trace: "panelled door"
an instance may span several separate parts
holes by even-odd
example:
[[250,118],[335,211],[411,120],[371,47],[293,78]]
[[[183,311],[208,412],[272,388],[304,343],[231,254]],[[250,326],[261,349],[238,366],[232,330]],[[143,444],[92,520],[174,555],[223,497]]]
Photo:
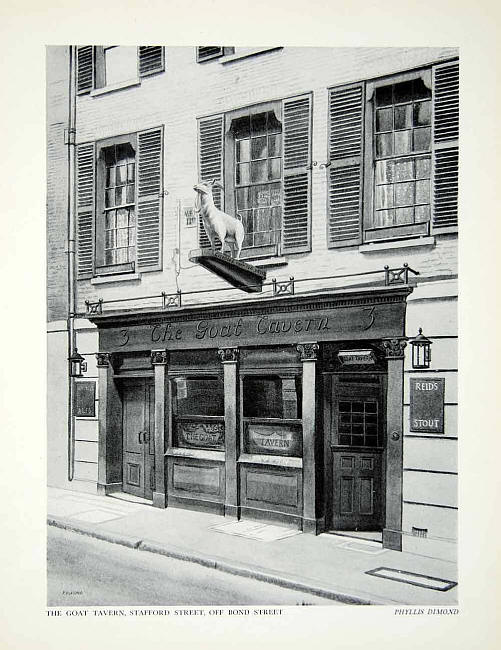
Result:
[[365,531],[381,530],[383,522],[383,474],[382,467],[384,443],[384,413],[381,380],[379,376],[353,377],[340,375],[333,377],[331,401],[331,426],[332,508],[331,529],[336,530]]
[[147,380],[136,380],[132,382],[124,382],[123,393],[123,491],[138,496],[151,500],[154,487],[154,386],[152,382]]

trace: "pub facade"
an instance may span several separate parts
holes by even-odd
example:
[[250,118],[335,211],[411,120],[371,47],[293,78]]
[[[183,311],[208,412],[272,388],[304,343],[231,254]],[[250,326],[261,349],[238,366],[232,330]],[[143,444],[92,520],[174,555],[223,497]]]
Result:
[[[60,76],[49,81],[49,244],[71,268],[68,305],[61,304],[62,276],[49,266],[49,353],[48,476],[50,485],[109,495],[131,496],[155,507],[204,510],[235,519],[253,518],[297,527],[307,533],[367,534],[385,547],[451,559],[455,555],[457,472],[456,377],[458,60],[453,48],[272,48],[79,46],[48,49],[49,70]],[[240,261],[211,248],[191,189],[199,181],[213,182],[214,205],[243,221],[245,237]],[[52,223],[69,221],[75,247],[66,259],[61,251],[67,243]],[[57,141],[57,128],[66,109],[68,122],[67,140]],[[56,91],[65,75],[72,90],[67,97]],[[69,215],[56,203],[70,195]],[[69,150],[69,168],[56,152]]]

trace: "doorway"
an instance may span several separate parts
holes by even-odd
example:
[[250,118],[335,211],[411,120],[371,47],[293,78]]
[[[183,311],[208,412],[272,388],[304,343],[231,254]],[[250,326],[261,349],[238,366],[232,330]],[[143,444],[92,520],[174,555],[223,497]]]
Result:
[[123,473],[122,486],[123,492],[148,499],[152,499],[155,479],[154,464],[154,386],[151,380],[144,379],[124,382],[123,391]]
[[333,375],[330,393],[330,410],[329,435],[331,483],[331,514],[329,527],[333,530],[342,531],[382,531],[384,517],[384,478],[385,414],[383,377],[376,375]]

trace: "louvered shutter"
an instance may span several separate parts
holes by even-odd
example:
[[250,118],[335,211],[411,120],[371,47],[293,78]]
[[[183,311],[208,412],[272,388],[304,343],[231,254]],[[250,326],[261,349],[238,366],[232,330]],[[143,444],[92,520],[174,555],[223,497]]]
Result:
[[160,270],[162,261],[162,226],[163,184],[163,128],[158,128],[138,133],[138,150],[137,155],[138,165],[137,248],[137,269],[142,272],[147,271]]
[[283,207],[282,230],[282,252],[287,253],[305,252],[311,249],[310,206],[311,150],[311,95],[305,95],[283,100]]
[[364,88],[361,83],[329,91],[329,118],[330,122],[329,137],[329,188],[328,245],[330,248],[361,244],[363,178],[363,136],[364,114]]
[[433,226],[435,231],[445,228],[456,228],[458,223],[458,149],[459,127],[459,62],[436,65],[433,71],[433,145],[434,155],[433,186]]
[[197,49],[197,61],[200,62],[220,57],[224,54],[224,48],[221,46],[198,46]]
[[93,87],[94,54],[94,50],[93,46],[86,45],[88,46],[77,46],[77,94],[83,94],[91,91]]
[[165,69],[164,52],[164,48],[160,46],[139,46],[139,71],[140,77],[146,76],[161,72]]
[[[199,177],[200,181],[208,181],[217,180],[223,183],[223,132],[224,120],[222,115],[220,115],[200,120],[198,133],[199,137]],[[199,247],[210,247],[210,242],[204,228],[200,214],[199,217]],[[214,186],[213,191],[214,202],[217,208],[223,209],[223,191],[219,188]]]
[[77,262],[77,279],[84,279],[92,277],[93,273],[94,243],[95,201],[95,143],[79,144],[76,149],[76,204],[77,212],[76,216]]

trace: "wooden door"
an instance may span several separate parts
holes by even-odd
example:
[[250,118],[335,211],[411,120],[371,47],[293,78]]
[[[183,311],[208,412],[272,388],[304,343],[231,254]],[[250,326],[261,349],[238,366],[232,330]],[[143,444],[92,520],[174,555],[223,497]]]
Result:
[[383,521],[383,470],[382,466],[384,443],[384,412],[382,394],[382,388],[379,377],[363,377],[335,376],[332,382],[330,435],[331,439],[332,495],[332,519],[331,526],[333,530],[368,531],[382,530]]
[[123,391],[123,491],[138,496],[151,499],[154,486],[154,387],[151,382],[143,380],[125,384]]

